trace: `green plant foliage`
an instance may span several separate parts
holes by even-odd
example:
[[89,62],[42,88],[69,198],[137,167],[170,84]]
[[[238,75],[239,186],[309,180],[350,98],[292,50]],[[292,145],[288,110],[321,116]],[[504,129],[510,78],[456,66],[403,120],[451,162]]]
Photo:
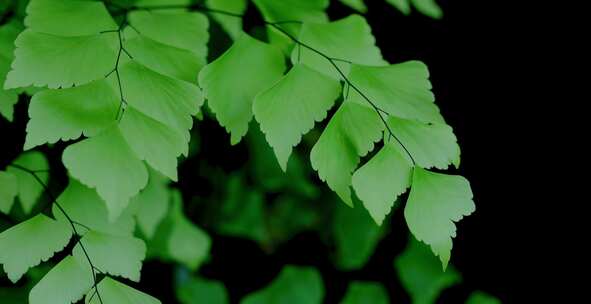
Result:
[[155,298],[148,295],[110,278],[106,277],[98,284],[97,289],[100,290],[100,297],[87,294],[86,296],[85,303],[90,304],[110,303],[133,304],[143,303],[148,304],[160,304],[161,302]]
[[116,219],[127,206],[130,198],[138,194],[140,190],[146,186],[148,179],[148,172],[144,164],[135,154],[126,142],[119,126],[113,124],[103,132],[96,136],[69,146],[64,152],[63,159],[64,164],[72,175],[84,184],[97,189],[98,194],[105,200],[109,213],[110,219]]
[[364,0],[340,0],[342,3],[358,11],[363,13],[367,12],[367,7],[364,2]]
[[91,288],[93,284],[93,278],[91,273],[85,265],[80,263],[72,256],[67,256],[45,275],[38,284],[34,286],[30,293],[29,300],[29,304],[60,303],[73,303],[81,299]]
[[399,257],[397,257],[394,264],[399,277],[403,285],[410,295],[413,303],[420,304],[434,304],[438,296],[441,291],[460,282],[461,278],[459,274],[452,266],[443,271],[436,258],[432,255],[427,246],[417,241],[411,237],[406,249]]
[[[350,16],[333,22],[321,24],[311,23],[304,23],[299,34],[299,40],[303,43],[313,46],[317,50],[329,55],[329,57],[339,59],[336,64],[345,76],[347,76],[351,67],[350,62],[358,64],[374,66],[375,65],[384,65],[388,63],[382,58],[381,52],[375,44],[375,39],[371,33],[371,28],[364,18],[358,15],[352,15]],[[291,56],[292,62],[305,64],[311,68],[334,78],[339,79],[343,77],[325,57],[310,49],[301,47],[294,49]],[[347,39],[342,39],[342,37],[347,37]]]
[[171,203],[168,214],[160,225],[151,242],[152,256],[156,256],[162,259],[173,261],[183,264],[188,268],[194,270],[207,258],[211,244],[211,240],[207,234],[188,220],[182,212],[182,199],[179,192],[171,192]]
[[336,248],[336,266],[344,270],[353,270],[363,267],[374,251],[384,231],[384,227],[377,227],[365,210],[359,206],[355,208],[350,208],[341,204],[336,207],[333,226]]
[[15,199],[18,193],[18,185],[16,176],[14,174],[7,172],[0,172],[0,212],[7,214],[9,213],[11,209]]
[[[20,0],[0,5],[0,113],[8,122],[14,120],[14,105],[21,99],[28,112],[24,152],[0,171],[0,262],[12,283],[27,275],[27,281],[9,292],[0,289],[1,302],[43,304],[74,303],[84,298],[85,304],[153,304],[161,302],[112,278],[139,282],[144,259],[158,259],[186,272],[185,280],[174,281],[180,303],[228,303],[231,299],[222,283],[195,276],[201,265],[208,262],[212,241],[208,233],[251,239],[270,255],[284,243],[302,232],[316,232],[333,252],[332,261],[340,271],[353,271],[365,266],[384,234],[390,229],[387,218],[392,209],[404,208],[404,217],[413,236],[429,246],[445,269],[449,263],[456,222],[475,211],[470,184],[462,177],[428,171],[460,167],[460,148],[451,126],[447,125],[436,104],[427,66],[419,60],[390,64],[383,58],[365,16],[355,14],[331,21],[326,13],[330,0],[198,0]],[[440,291],[461,279],[451,266],[443,273],[436,258],[423,244],[413,240],[395,263],[400,279],[415,303],[433,303]],[[285,266],[272,283],[246,296],[241,303],[322,303],[325,293],[321,276],[315,268]],[[230,144],[237,145],[244,136],[246,143],[231,151],[247,151],[249,162],[231,173],[201,161],[202,139],[209,135],[194,127],[194,118],[217,121],[230,135]],[[389,295],[378,283],[353,282],[341,303],[387,303]],[[187,158],[200,164],[182,171],[204,175],[212,185],[213,193],[183,198],[186,181],[179,181],[178,164]],[[443,15],[434,0],[386,0],[406,15],[413,8],[436,19]],[[364,0],[340,0],[360,12],[368,11]],[[496,303],[478,292],[468,303]],[[245,14],[255,15],[257,24],[243,29]],[[316,185],[315,175],[329,186],[324,191]],[[410,188],[407,202],[399,199]]]
[[[326,112],[330,109],[340,93],[340,86],[338,82],[315,71],[303,65],[297,65],[289,71],[289,73],[272,87],[256,96],[253,107],[255,117],[260,124],[261,130],[266,133],[266,137],[269,143],[273,148],[282,169],[286,171],[287,163],[293,147],[300,142],[301,136],[313,128],[315,122],[323,120],[326,116]],[[295,95],[294,92],[302,92],[302,95]],[[317,88],[310,91],[311,86]]]
[[8,274],[8,278],[15,283],[26,273],[28,269],[48,259],[53,256],[55,252],[60,251],[66,246],[72,235],[71,231],[67,226],[48,217],[42,214],[40,214],[1,233],[0,234],[0,262],[4,267],[4,271]]
[[229,303],[229,297],[223,284],[216,281],[207,280],[197,277],[192,277],[176,289],[177,296],[181,304],[199,304],[203,303],[214,304],[225,304]]
[[118,98],[106,80],[100,80],[87,84],[68,89],[58,90],[46,90],[34,95],[29,106],[29,115],[30,119],[27,125],[27,135],[24,149],[30,149],[46,143],[54,143],[60,140],[66,141],[79,138],[83,134],[88,137],[95,136],[110,125],[117,114],[117,108],[119,104]]
[[377,113],[368,107],[354,102],[345,101],[333,116],[311,152],[311,165],[318,173],[321,179],[327,182],[329,186],[347,205],[352,206],[351,191],[352,176],[353,172],[358,165],[362,156],[364,156],[374,148],[374,143],[381,139],[384,126],[381,122]]
[[443,17],[443,13],[441,9],[437,3],[433,0],[385,0],[390,4],[406,15],[410,14],[411,10],[411,2],[417,11],[423,14],[432,18],[439,19]]
[[467,180],[460,176],[454,176],[430,172],[423,169],[418,168],[414,170],[413,184],[404,213],[409,229],[417,239],[424,242],[430,246],[435,254],[439,257],[445,270],[450,258],[452,243],[451,238],[456,235],[455,222],[459,221],[462,217],[471,214],[475,209],[469,184]]
[[[415,162],[420,166],[424,168],[430,168],[434,167],[442,170],[447,169],[451,163],[458,169],[460,162],[460,149],[457,144],[455,136],[452,131],[451,127],[445,124],[437,123],[425,124],[417,121],[400,119],[390,116],[389,121],[390,125],[396,130],[396,134],[400,141],[404,142],[406,148],[413,157]],[[393,143],[401,149],[400,143],[395,142]]]
[[285,266],[275,280],[270,285],[263,289],[248,295],[239,303],[244,304],[269,304],[274,303],[297,304],[308,304],[321,303],[324,296],[324,289],[322,279],[319,274],[315,269],[302,267],[290,266]]
[[17,21],[13,21],[0,26],[0,84],[3,84],[0,88],[0,114],[10,121],[13,119],[13,107],[18,101],[17,90],[11,89],[7,90],[3,89],[3,85],[6,79],[6,75],[10,69],[10,65],[14,57],[13,53],[14,51],[14,41],[23,27]]
[[[15,176],[17,181],[18,197],[22,208],[25,213],[30,213],[43,192],[43,187],[36,178],[14,167],[8,167],[7,172]],[[13,165],[25,167],[38,172],[37,176],[41,181],[45,183],[48,181],[49,177],[48,171],[49,167],[47,160],[43,154],[38,152],[29,152],[20,155],[13,163]]]
[[137,221],[137,225],[145,236],[149,239],[153,237],[159,224],[163,221],[167,214],[169,206],[169,192],[167,186],[167,179],[155,171],[151,170],[148,184],[137,196],[132,199],[127,213],[134,213]]
[[[252,107],[256,94],[269,87],[282,76],[285,66],[283,56],[280,51],[269,45],[257,40],[246,34],[242,35],[229,50],[202,70],[199,75],[199,83],[204,89],[204,93],[208,101],[209,108],[214,112],[219,122],[231,135],[231,143],[236,145],[247,132],[249,123],[252,118]],[[241,66],[240,70],[236,70],[235,66]],[[251,71],[257,71],[254,75]]]
[[465,303],[468,304],[499,304],[502,302],[501,301],[494,297],[484,292],[480,291],[476,291],[471,294],[470,295]]
[[[95,191],[81,184],[74,179],[70,179],[68,187],[60,195],[57,200],[66,214],[85,226],[80,228],[79,233],[86,233],[88,229],[92,229],[91,231],[113,235],[126,236],[131,236],[135,227],[135,223],[132,217],[128,214],[124,214],[115,221],[109,221],[108,212],[107,208],[105,204]],[[65,224],[69,223],[65,215],[56,204],[52,209],[52,213],[55,219]]]
[[410,186],[411,182],[412,167],[409,161],[395,149],[393,145],[387,144],[369,161],[355,172],[352,178],[352,184],[356,193],[363,202],[363,204],[377,224],[381,225],[387,214],[389,214],[392,207],[398,196],[404,192]]
[[80,242],[73,248],[73,255],[82,266],[88,260],[81,246],[82,242],[87,250],[88,257],[101,272],[123,277],[135,281],[139,281],[140,277],[141,262],[145,257],[146,251],[146,247],[143,241],[136,238],[110,235],[97,232],[91,231],[86,233]]
[[366,303],[381,304],[385,304],[389,303],[388,295],[383,285],[377,283],[363,282],[352,282],[349,287],[341,303],[342,304],[359,304]]
[[[246,10],[248,4],[247,0],[205,0],[206,7],[213,9],[226,11],[235,14],[243,14]],[[233,39],[237,39],[242,32],[242,19],[231,16],[226,16],[219,14],[215,14],[211,17],[220,24],[229,35]]]
[[[351,66],[350,80],[378,107],[382,110],[388,113],[392,113],[391,116],[430,123],[438,122],[443,123],[444,121],[437,107],[434,103],[434,96],[431,90],[431,84],[428,78],[429,73],[424,63],[416,61],[408,61],[408,62],[379,67],[356,65]],[[365,105],[369,105],[364,97],[355,90],[351,90],[349,100]]]

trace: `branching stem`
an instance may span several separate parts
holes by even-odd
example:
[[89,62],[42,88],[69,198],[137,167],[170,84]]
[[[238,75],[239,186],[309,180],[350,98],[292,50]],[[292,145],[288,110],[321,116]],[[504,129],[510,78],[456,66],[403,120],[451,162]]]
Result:
[[[341,59],[330,56],[323,52],[303,42],[280,26],[283,24],[293,23],[302,24],[302,21],[292,20],[273,22],[262,20],[265,25],[275,29],[293,41],[299,48],[303,47],[313,52],[326,59],[334,68],[343,80],[347,88],[347,96],[350,87],[356,92],[375,110],[386,129],[388,133],[388,139],[394,138],[400,145],[413,163],[413,166],[416,166],[416,161],[410,152],[400,139],[394,134],[387,121],[387,117],[391,115],[381,108],[375,103],[364,93],[349,79],[338,65],[337,62],[353,63],[349,60]],[[228,11],[210,8],[199,4],[193,4],[191,5],[165,5],[143,6],[131,6],[125,9],[126,13],[135,10],[143,10],[147,11],[173,9],[185,9],[206,12],[244,19],[246,15]],[[300,57],[301,50],[298,48],[298,57]]]
[[93,288],[98,298],[100,303],[103,304],[103,302],[97,287],[97,272],[102,273],[97,267],[95,267],[82,241],[82,234],[79,233],[76,228],[76,225],[80,225],[88,229],[91,229],[86,226],[72,219],[62,206],[58,202],[56,197],[52,193],[47,185],[40,178],[37,173],[38,170],[32,170],[17,164],[10,164],[9,166],[27,173],[29,174],[41,185],[45,192],[53,202],[58,209],[64,216],[70,225],[74,235],[76,239],[76,243],[79,244],[90,266],[93,278]]

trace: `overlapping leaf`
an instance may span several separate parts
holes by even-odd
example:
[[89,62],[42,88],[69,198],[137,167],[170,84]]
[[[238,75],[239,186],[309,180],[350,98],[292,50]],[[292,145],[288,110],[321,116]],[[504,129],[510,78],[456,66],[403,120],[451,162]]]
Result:
[[[70,179],[68,186],[60,195],[57,200],[62,209],[66,212],[71,219],[83,225],[78,227],[78,233],[85,234],[89,228],[96,232],[106,233],[111,235],[130,236],[133,234],[135,223],[131,215],[125,214],[119,217],[114,222],[109,220],[109,216],[107,208],[104,201],[99,196],[96,191],[85,186],[74,179]],[[54,204],[52,210],[53,215],[58,221],[62,221],[65,224],[69,224],[67,218],[57,205]]]
[[[140,278],[140,272],[143,260],[146,254],[146,246],[142,240],[133,237],[125,236],[116,236],[98,232],[90,231],[84,235],[80,242],[73,248],[73,255],[80,265],[88,265],[88,259],[93,262],[93,266],[98,268],[101,272],[123,277],[138,282]],[[82,243],[86,252],[84,252],[80,243]]]
[[148,179],[148,172],[144,164],[133,151],[126,141],[118,125],[113,124],[97,136],[85,140],[70,146],[64,151],[62,161],[72,175],[82,183],[97,190],[98,194],[105,200],[109,211],[109,217],[113,220],[117,218],[127,206],[130,199],[146,186]]
[[182,210],[182,199],[179,192],[173,192],[171,205],[167,217],[161,224],[150,244],[151,254],[159,257],[165,260],[171,260],[182,264],[193,271],[198,268],[208,255],[211,245],[211,238],[202,230],[185,217]]
[[319,273],[315,269],[302,267],[290,266],[285,266],[276,279],[268,286],[263,289],[248,295],[241,301],[241,304],[266,304],[279,303],[302,304],[318,304],[322,302],[324,295],[324,287]]
[[385,217],[390,211],[398,196],[404,192],[410,186],[411,182],[412,167],[409,161],[391,144],[386,144],[374,157],[355,172],[352,179],[352,183],[357,195],[362,201],[365,207],[378,225],[381,225]]
[[282,169],[286,171],[287,163],[293,147],[300,142],[301,136],[313,128],[315,122],[323,120],[326,116],[326,112],[330,109],[340,93],[340,84],[336,81],[305,66],[299,65],[291,69],[289,73],[272,87],[258,94],[255,99],[253,109],[255,117],[260,124],[261,129],[266,135],[267,140],[273,148]]
[[[375,39],[371,33],[371,28],[364,18],[358,15],[351,15],[351,16],[329,23],[304,23],[298,37],[300,41],[331,58],[336,59],[335,63],[346,77],[351,69],[350,62],[370,66],[382,66],[388,64],[382,57],[380,49],[375,44]],[[339,73],[327,58],[305,47],[300,48],[296,47],[292,52],[291,57],[293,63],[302,63],[320,72],[337,79],[342,79],[343,75]]]
[[432,255],[428,247],[422,244],[411,237],[411,239],[404,252],[396,259],[394,264],[401,282],[404,287],[410,295],[413,303],[422,304],[431,304],[435,302],[441,291],[460,282],[461,278],[457,271],[453,267],[449,267],[446,271],[442,271],[437,258]]
[[53,256],[55,252],[62,250],[67,244],[72,234],[71,228],[42,214],[38,215],[7,230],[0,233],[0,263],[4,266],[4,270],[8,275],[8,277],[14,284],[26,273],[28,269]]
[[217,120],[231,135],[231,144],[237,144],[248,130],[248,126],[253,114],[252,106],[256,95],[270,86],[281,77],[285,68],[284,58],[280,51],[269,45],[255,39],[244,33],[233,45],[233,46],[220,57],[205,67],[199,74],[199,83],[203,88],[209,107],[216,115]]
[[83,298],[86,293],[93,285],[93,277],[89,267],[85,267],[87,264],[81,264],[73,257],[68,255],[47,273],[32,289],[29,296],[29,304],[36,304],[59,303],[73,303]]
[[97,289],[100,290],[100,298],[97,296],[93,296],[91,292],[86,295],[85,302],[87,304],[118,303],[116,304],[162,304],[159,300],[151,296],[126,285],[108,277],[106,277],[97,285]]
[[[39,181],[46,184],[49,178],[49,165],[47,160],[43,154],[39,152],[34,151],[21,154],[13,163],[14,165],[22,167],[21,168],[13,167],[8,167],[7,171],[15,176],[17,180],[18,195],[17,196],[25,213],[30,213],[40,197],[44,190],[43,186]],[[22,168],[34,171],[39,179],[38,181],[30,172],[23,171]]]
[[333,116],[312,150],[310,155],[312,166],[318,173],[321,179],[327,182],[330,188],[337,193],[344,202],[352,206],[351,190],[352,174],[359,164],[360,158],[364,156],[374,148],[374,143],[381,139],[384,126],[378,115],[373,109],[357,103],[345,101]]
[[12,21],[0,26],[0,114],[10,121],[13,119],[13,107],[18,101],[17,90],[12,89],[4,90],[4,83],[12,61],[14,57],[13,53],[15,48],[14,43],[15,40],[21,30],[22,26],[18,21]]

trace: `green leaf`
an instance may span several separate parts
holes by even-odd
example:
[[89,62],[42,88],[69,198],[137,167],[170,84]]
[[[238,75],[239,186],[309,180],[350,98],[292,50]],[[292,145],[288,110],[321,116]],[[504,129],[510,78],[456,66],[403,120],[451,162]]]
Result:
[[142,266],[142,262],[146,254],[146,246],[142,240],[133,237],[119,236],[111,235],[93,231],[88,231],[73,250],[73,255],[80,265],[88,265],[88,259],[80,244],[82,243],[92,264],[102,272],[117,276],[121,276],[136,282],[140,281],[140,271]]
[[3,264],[4,270],[7,274],[10,280],[15,283],[26,273],[28,269],[37,265],[42,261],[46,261],[53,256],[55,252],[62,250],[68,243],[72,234],[71,228],[42,214],[40,214],[34,217],[0,233],[0,264]]
[[[60,195],[57,199],[58,203],[69,216],[73,220],[84,225],[85,227],[77,225],[77,229],[78,233],[86,233],[87,227],[97,232],[123,236],[132,236],[134,231],[135,223],[132,217],[124,213],[123,215],[118,217],[116,221],[113,222],[108,219],[108,211],[104,201],[98,195],[96,191],[85,186],[71,178],[67,187]],[[65,215],[55,203],[52,208],[52,213],[55,219],[64,223],[69,224]]]
[[174,181],[177,181],[177,156],[188,153],[188,144],[182,134],[172,129],[156,120],[137,111],[132,107],[128,107],[125,112],[119,126],[121,133],[131,148],[139,158],[146,161],[153,168],[161,172]]
[[395,267],[401,282],[405,289],[410,295],[413,303],[418,304],[434,304],[441,291],[460,282],[461,278],[459,274],[453,267],[449,267],[446,271],[442,270],[436,257],[432,255],[428,247],[421,243],[415,240],[411,237],[406,249],[395,261]]
[[178,48],[165,44],[156,41],[138,34],[133,30],[128,27],[125,32],[126,39],[125,43],[125,47],[132,55],[134,60],[150,69],[165,75],[171,77],[193,83],[197,83],[197,74],[206,63],[206,56],[200,56],[188,50]]
[[65,141],[79,138],[83,134],[88,137],[94,136],[114,122],[116,117],[120,100],[106,80],[98,80],[85,85],[67,89],[57,90],[44,90],[34,95],[29,106],[29,115],[30,119],[27,125],[27,135],[24,150],[46,143],[54,143],[61,139]]
[[405,218],[408,226],[413,235],[419,240],[431,246],[432,251],[439,256],[444,270],[448,266],[452,247],[452,239],[456,234],[455,222],[459,221],[464,216],[470,215],[475,209],[469,182],[463,177],[430,172],[418,167],[414,169],[412,186],[404,212]]
[[[304,23],[299,35],[299,41],[308,45],[332,58],[349,61],[353,63],[371,66],[382,66],[388,64],[382,57],[380,50],[375,44],[375,39],[371,33],[371,29],[369,25],[363,17],[358,15],[351,15],[351,16],[332,22],[324,24],[310,23]],[[293,51],[291,57],[293,64],[302,63],[313,69],[339,80],[343,77],[326,58],[307,48],[303,47],[300,50],[297,46]],[[336,64],[346,77],[351,69],[351,63],[342,61],[335,61]]]
[[270,86],[281,77],[285,68],[284,58],[280,51],[269,45],[255,39],[244,33],[233,45],[230,49],[217,59],[202,69],[199,75],[199,82],[208,101],[208,105],[220,123],[231,135],[231,143],[236,145],[247,132],[249,123],[252,117],[252,105],[257,94]]
[[[28,215],[30,213],[43,192],[44,188],[33,175],[18,168],[8,167],[6,171],[16,176],[18,188],[18,197],[24,212]],[[34,151],[21,154],[13,163],[14,164],[25,168],[34,171],[42,183],[47,184],[49,177],[49,165],[47,160],[42,153]]]
[[312,166],[318,173],[321,179],[326,182],[332,190],[336,192],[345,203],[352,207],[351,190],[352,174],[360,161],[360,157],[365,155],[374,148],[374,143],[381,138],[384,126],[378,115],[373,109],[359,104],[345,101],[333,116],[317,142],[312,149],[310,157]]
[[[378,107],[392,116],[429,123],[443,123],[444,121],[437,107],[434,103],[434,96],[431,90],[431,84],[429,80],[429,73],[427,68],[422,62],[416,61],[408,61],[408,62],[381,67],[373,67],[357,65],[351,65],[350,81],[367,97]],[[349,98],[353,101],[363,104],[367,104],[367,101],[359,94],[355,90],[351,89]]]
[[167,180],[155,171],[150,170],[150,177],[147,185],[137,196],[133,198],[130,204],[130,209],[136,209],[132,212],[134,213],[139,227],[145,236],[149,239],[153,237],[158,226],[166,216],[169,205],[169,192],[167,186]]
[[[425,168],[430,168],[447,169],[449,164],[453,164],[458,169],[460,162],[460,149],[455,136],[451,127],[445,124],[439,123],[426,124],[416,121],[401,119],[394,117],[389,117],[388,122],[390,127],[398,139],[403,143],[405,148],[409,151],[418,166]],[[399,147],[399,151],[408,159],[410,159],[398,142],[394,140],[390,140],[393,144]]]
[[27,8],[27,16],[24,22],[28,28],[37,32],[59,36],[82,36],[99,34],[101,31],[118,29],[118,27],[105,7],[104,3],[95,1],[82,1],[74,0],[70,1],[50,0],[31,0]]
[[300,142],[302,136],[314,127],[315,122],[323,120],[340,94],[340,83],[303,65],[296,65],[291,71],[272,87],[258,94],[255,98],[253,109],[255,117],[260,124],[261,129],[266,135],[267,140],[274,150],[281,168],[286,172],[288,160],[293,148]]
[[18,95],[16,90],[4,90],[3,88],[7,73],[10,69],[10,66],[14,56],[13,54],[15,46],[14,47],[14,42],[22,27],[19,22],[12,21],[0,26],[0,114],[5,117],[8,121],[12,121],[13,117],[13,107],[18,101]]
[[85,304],[100,304],[104,303],[123,304],[162,304],[159,300],[151,296],[141,292],[126,285],[105,276],[97,286],[101,297],[92,296],[92,291],[86,295]]
[[[4,116],[9,122],[13,120],[14,107],[18,101],[18,94],[13,90],[5,90],[0,87],[0,115]],[[4,81],[7,69],[5,69],[5,63],[3,58],[0,58],[0,83],[4,83]]]
[[14,57],[14,52],[15,46],[14,42],[18,35],[22,31],[23,25],[19,22],[14,19],[0,26],[0,58],[3,58],[10,62]]
[[303,158],[308,155],[294,153],[290,158],[288,163],[286,173],[282,170],[278,162],[268,160],[276,157],[273,150],[266,141],[265,137],[260,128],[253,128],[248,134],[247,141],[251,158],[250,157],[249,165],[256,183],[260,185],[267,192],[271,192],[275,193],[288,191],[296,193],[308,198],[314,198],[318,196],[320,191],[313,182],[309,175],[310,170]]
[[364,282],[352,282],[348,288],[347,292],[340,304],[362,304],[366,303],[379,304],[390,304],[388,294],[383,285],[378,283]]
[[402,154],[394,146],[386,144],[372,159],[356,171],[352,178],[352,183],[356,193],[369,213],[377,224],[381,225],[384,219],[391,209],[399,195],[405,192],[411,183],[412,166]]
[[206,58],[207,54],[207,43],[209,39],[209,34],[208,30],[209,24],[207,17],[200,13],[194,12],[172,11],[146,11],[140,10],[129,13],[129,22],[138,30],[141,35],[159,42],[190,51],[202,58]]
[[315,209],[315,206],[310,203],[306,204],[308,200],[289,195],[281,195],[273,203],[268,213],[266,221],[269,228],[268,228],[271,241],[275,244],[280,244],[289,240],[299,233],[316,228],[321,225],[320,219],[321,215],[319,211]]
[[321,303],[324,296],[324,288],[321,277],[317,270],[313,268],[290,266],[285,266],[274,281],[268,286],[263,289],[247,295],[240,303],[243,304],[270,304],[274,303],[291,304],[308,304]]
[[135,154],[126,141],[117,125],[113,125],[96,136],[68,146],[64,151],[62,161],[72,176],[91,188],[96,188],[98,193],[106,202],[110,220],[115,220],[127,206],[130,198],[134,196],[147,185],[148,173],[144,164]]
[[484,292],[480,291],[476,291],[472,293],[471,293],[467,300],[464,304],[501,304],[500,300]]
[[185,217],[182,210],[182,198],[179,192],[176,191],[172,193],[172,204],[166,219],[160,226],[155,236],[152,241],[151,250],[154,250],[153,254],[155,254],[166,260],[171,260],[182,264],[191,270],[196,270],[208,256],[211,245],[211,238],[202,230]]
[[203,303],[212,304],[225,304],[229,303],[229,296],[224,286],[221,282],[208,280],[196,277],[191,277],[189,281],[176,288],[176,293],[177,297],[181,304],[199,304]]
[[390,4],[400,11],[401,12],[406,15],[410,14],[411,10],[410,4],[409,0],[386,0],[386,2]]
[[440,19],[443,17],[443,13],[441,9],[437,3],[433,0],[412,0],[413,4],[418,11],[419,11],[423,14],[435,19]]
[[265,18],[265,20],[270,22],[287,21],[318,22],[324,22],[328,20],[326,13],[324,11],[329,5],[330,0],[308,0],[304,1],[298,0],[285,0],[281,1],[269,0],[254,0],[254,2]]
[[360,205],[353,208],[337,203],[334,211],[333,228],[332,227],[336,248],[335,257],[335,261],[338,268],[346,271],[362,268],[367,262],[373,253],[379,241],[384,233],[384,228],[375,225],[368,213]]
[[268,241],[269,238],[265,220],[265,204],[263,194],[255,190],[251,190],[244,184],[242,175],[231,175],[225,187],[226,192],[221,209],[221,218],[216,224],[216,228],[220,234],[248,238],[262,243]]
[[122,87],[124,96],[129,106],[146,115],[158,121],[184,136],[185,139],[188,143],[189,137],[188,131],[193,125],[192,115],[196,115],[203,102],[201,91],[196,85],[160,74],[149,69],[133,61],[131,61],[120,67],[120,71],[124,84]]
[[340,2],[362,13],[368,12],[367,11],[367,7],[364,2],[363,0],[340,0]]
[[15,199],[18,193],[18,189],[17,178],[13,173],[0,171],[0,212],[7,214],[9,213],[11,209]]
[[83,298],[86,293],[93,285],[93,278],[91,269],[83,266],[85,264],[79,264],[74,257],[68,255],[44,276],[42,280],[37,283],[30,292],[29,299],[29,304],[66,303],[73,303]]
[[[248,4],[247,0],[205,0],[206,7],[217,10],[221,10],[233,13],[234,14],[243,14],[246,10]],[[222,27],[228,34],[234,40],[238,38],[242,32],[242,18],[237,18],[233,16],[227,16],[220,14],[212,14],[212,18],[219,23]]]
[[[254,3],[262,14],[265,20],[269,22],[283,22],[278,25],[293,36],[297,36],[302,26],[299,22],[327,23],[329,19],[325,11],[329,4],[330,0],[308,0],[304,1],[298,0],[284,0],[280,1],[270,0],[253,0]],[[293,41],[275,28],[271,27],[267,27],[269,40],[272,44],[277,46],[287,54],[288,54],[294,44]]]
[[113,46],[117,41],[116,35],[102,34],[87,36],[66,37],[40,33],[27,29],[19,35],[16,41],[15,59],[12,64],[12,69],[8,74],[4,87],[7,89],[32,86],[54,88],[78,86],[104,77],[113,69],[117,55],[116,50]]

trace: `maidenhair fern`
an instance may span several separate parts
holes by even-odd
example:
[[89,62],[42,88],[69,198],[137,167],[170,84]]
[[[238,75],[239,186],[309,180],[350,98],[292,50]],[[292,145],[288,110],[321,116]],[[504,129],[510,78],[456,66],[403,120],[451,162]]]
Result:
[[[230,135],[230,142],[237,145],[258,123],[283,172],[303,161],[292,153],[311,129],[320,133],[308,157],[319,177],[351,208],[359,201],[367,209],[336,209],[334,226],[339,268],[354,269],[365,263],[382,235],[381,225],[401,195],[410,190],[403,212],[413,237],[429,246],[445,269],[449,263],[457,221],[475,211],[469,183],[462,177],[439,172],[460,164],[460,149],[451,127],[447,125],[434,101],[427,66],[418,60],[392,64],[384,59],[364,16],[356,14],[330,22],[326,12],[330,0],[252,0],[262,17],[263,34],[246,33],[241,26],[248,4],[247,0],[210,0],[196,4],[188,0],[93,1],[89,0],[30,0],[22,25],[18,15],[0,27],[0,114],[10,121],[20,93],[34,94],[30,100],[23,154],[0,173],[0,212],[10,214],[16,199],[24,213],[23,221],[0,233],[0,262],[11,281],[16,282],[30,269],[67,248],[55,265],[30,291],[29,303],[73,303],[84,297],[86,303],[156,303],[160,301],[123,283],[125,279],[138,282],[143,261],[154,256],[196,270],[209,256],[211,237],[184,215],[182,194],[168,187],[169,181],[178,181],[178,158],[188,156],[194,117],[210,111]],[[244,303],[278,303],[278,299],[289,298],[292,303],[321,303],[324,293],[320,276],[314,269],[286,266],[273,284],[246,297]],[[290,209],[265,210],[259,193],[247,191],[248,217],[243,223],[222,219],[214,225],[224,234],[247,236],[262,242],[281,237],[260,222],[271,214],[288,214]],[[48,185],[51,169],[38,147],[63,141],[66,146],[61,159],[70,179],[62,194],[54,194]],[[386,303],[383,286],[359,282],[350,286],[343,303]],[[220,25],[233,42],[223,54],[211,61],[208,53],[210,20]],[[412,269],[417,249],[397,260],[403,281],[410,275],[429,281],[441,269]],[[386,1],[407,15],[412,6],[429,16],[439,18],[442,12],[432,0]],[[428,297],[456,278],[449,271],[429,287],[432,293],[415,296],[415,286],[408,287],[414,297]],[[225,300],[223,290],[195,278],[192,284]],[[368,9],[362,1],[341,0],[361,13]],[[314,220],[306,214],[296,225],[306,225]],[[307,181],[298,173],[299,189],[305,189]],[[47,201],[43,207],[37,204],[44,193]],[[188,302],[187,290],[178,292]]]

